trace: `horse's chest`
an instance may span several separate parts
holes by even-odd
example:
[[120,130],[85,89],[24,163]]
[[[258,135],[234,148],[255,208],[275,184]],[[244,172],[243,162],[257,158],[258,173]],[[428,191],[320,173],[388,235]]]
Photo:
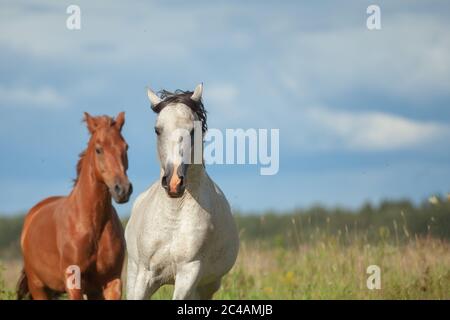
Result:
[[160,227],[157,232],[149,232],[148,246],[150,264],[156,266],[165,266],[198,259],[201,255],[208,240],[212,227],[208,221],[199,222],[185,221],[181,220],[167,225],[166,227]]
[[94,273],[100,275],[106,275],[116,271],[121,266],[121,262],[124,256],[124,246],[122,238],[108,227],[99,235],[94,237],[92,233],[82,233],[77,236],[72,238],[70,243],[66,243],[64,247],[67,258],[71,264],[75,264],[79,266],[82,272]]

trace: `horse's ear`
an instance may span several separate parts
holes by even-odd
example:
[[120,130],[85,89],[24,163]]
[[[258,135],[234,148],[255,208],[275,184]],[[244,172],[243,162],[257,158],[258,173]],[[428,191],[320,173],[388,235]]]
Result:
[[203,83],[202,83],[198,85],[197,86],[194,91],[195,92],[191,95],[191,99],[197,102],[199,102],[200,101],[202,97],[203,87]]
[[87,126],[88,129],[91,134],[93,134],[97,126],[96,119],[89,114],[90,113],[84,112],[84,121],[86,122]]
[[114,125],[117,127],[119,131],[121,131],[123,126],[125,122],[125,112],[121,112],[116,116]]
[[156,93],[155,93],[149,88],[147,88],[147,94],[151,104],[152,109],[154,109],[156,105],[160,103],[161,101],[161,100]]

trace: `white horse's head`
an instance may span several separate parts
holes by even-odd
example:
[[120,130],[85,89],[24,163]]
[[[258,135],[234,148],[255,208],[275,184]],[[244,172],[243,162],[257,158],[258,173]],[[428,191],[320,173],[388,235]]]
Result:
[[[203,85],[199,84],[193,92],[189,91],[182,91],[178,90],[173,93],[165,90],[161,91],[160,97],[148,88],[148,97],[151,102],[152,110],[158,114],[155,127],[155,132],[157,136],[157,143],[158,153],[162,171],[161,184],[170,197],[180,197],[184,193],[187,181],[187,170],[189,165],[197,162],[198,156],[194,153],[202,149],[194,148],[194,141],[198,144],[202,144],[202,137],[206,130],[206,113],[203,106],[202,97]],[[200,140],[194,138],[200,133]]]

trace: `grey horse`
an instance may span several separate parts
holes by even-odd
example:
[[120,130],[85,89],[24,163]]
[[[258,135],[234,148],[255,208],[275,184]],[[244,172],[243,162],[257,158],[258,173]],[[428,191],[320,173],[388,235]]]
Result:
[[[163,91],[161,98],[149,89],[147,93],[153,110],[158,114],[155,129],[159,159],[161,166],[160,180],[156,182],[147,190],[138,196],[133,206],[132,213],[125,232],[128,253],[127,282],[127,299],[144,299],[150,296],[164,284],[175,284],[173,299],[211,299],[213,295],[220,287],[222,277],[234,266],[238,252],[239,242],[237,229],[227,200],[223,193],[207,174],[202,160],[195,162],[195,151],[199,145],[203,145],[203,137],[206,130],[206,114],[202,101],[203,84],[199,84],[193,92],[177,91],[173,93]],[[197,123],[201,123],[200,139],[192,139]]]

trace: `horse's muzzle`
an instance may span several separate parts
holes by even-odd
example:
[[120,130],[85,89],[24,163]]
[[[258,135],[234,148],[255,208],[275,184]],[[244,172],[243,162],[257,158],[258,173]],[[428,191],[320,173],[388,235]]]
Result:
[[179,165],[175,167],[171,164],[169,164],[164,171],[164,174],[161,180],[161,185],[166,191],[169,197],[176,198],[180,197],[184,194],[185,190],[185,179],[187,166],[184,164]]
[[133,191],[133,187],[131,183],[127,182],[122,184],[118,183],[115,184],[111,191],[111,194],[114,199],[118,204],[122,204],[128,202],[131,195]]

